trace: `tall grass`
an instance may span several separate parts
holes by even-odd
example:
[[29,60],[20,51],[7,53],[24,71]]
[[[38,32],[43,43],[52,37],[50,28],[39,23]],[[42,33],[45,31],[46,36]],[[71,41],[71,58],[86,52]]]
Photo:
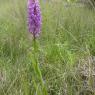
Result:
[[[95,93],[94,85],[95,85],[93,76],[92,72],[94,72],[93,67],[92,68],[94,62],[93,59],[95,55],[95,24],[94,20],[95,18],[95,14],[93,10],[90,10],[84,7],[66,6],[65,5],[63,1],[57,2],[54,1],[50,2],[42,2],[41,0],[41,6],[43,22],[42,25],[42,32],[40,36],[37,40],[37,45],[39,46],[37,52],[35,52],[33,45],[32,37],[33,36],[28,33],[27,26],[27,17],[26,12],[27,8],[26,4],[26,0],[22,1],[24,2],[18,0],[16,1],[9,0],[9,3],[7,0],[0,2],[0,57],[0,95],[47,95],[47,91],[49,95],[94,95]],[[36,57],[38,61],[38,67],[37,67],[35,59],[32,53],[36,53]],[[86,69],[88,74],[86,74]]]

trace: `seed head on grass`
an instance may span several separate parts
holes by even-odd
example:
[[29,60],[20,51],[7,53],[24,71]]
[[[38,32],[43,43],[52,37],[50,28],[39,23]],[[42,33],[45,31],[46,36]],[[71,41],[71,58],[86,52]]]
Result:
[[28,28],[30,33],[32,33],[34,38],[39,36],[41,29],[41,14],[39,2],[38,0],[28,0]]

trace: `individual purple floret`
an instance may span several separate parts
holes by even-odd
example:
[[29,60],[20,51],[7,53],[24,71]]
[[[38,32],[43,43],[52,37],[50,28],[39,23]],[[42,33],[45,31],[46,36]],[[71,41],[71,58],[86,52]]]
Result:
[[41,14],[39,2],[38,0],[28,0],[28,28],[30,33],[32,33],[34,38],[39,36],[39,34],[41,30]]

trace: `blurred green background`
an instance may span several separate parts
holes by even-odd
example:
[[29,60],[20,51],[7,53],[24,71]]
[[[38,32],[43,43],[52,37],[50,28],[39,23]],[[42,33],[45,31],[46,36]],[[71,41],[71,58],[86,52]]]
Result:
[[[95,59],[95,13],[94,4],[93,0],[93,6],[91,3],[79,2],[67,2],[62,0],[56,1],[58,0],[45,0],[40,0],[42,15],[42,30],[39,38],[37,38],[38,49],[37,58],[39,62],[39,67],[42,74],[42,76],[43,82],[47,90],[48,94],[49,95],[95,95],[95,65],[94,67]],[[41,91],[43,91],[40,83],[38,79],[37,74],[34,73],[31,61],[33,61],[31,54],[34,53],[34,49],[33,45],[32,36],[28,31],[27,26],[27,0],[0,0],[0,95],[47,95],[46,93],[42,94]]]

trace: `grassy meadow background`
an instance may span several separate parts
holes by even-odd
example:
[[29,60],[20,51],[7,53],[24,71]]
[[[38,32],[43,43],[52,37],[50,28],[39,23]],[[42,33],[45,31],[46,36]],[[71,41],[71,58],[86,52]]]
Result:
[[35,51],[33,46],[32,35],[28,32],[27,25],[27,0],[0,0],[0,95],[95,95],[95,11],[93,8],[89,8],[86,6],[81,5],[83,4],[69,3],[68,4],[62,0],[53,0],[45,2],[45,0],[40,0],[42,15],[43,22],[42,23],[42,31],[39,38],[37,38],[37,41],[38,49],[36,53],[36,58],[38,61],[38,68],[35,64],[35,58],[33,57],[32,56]]

